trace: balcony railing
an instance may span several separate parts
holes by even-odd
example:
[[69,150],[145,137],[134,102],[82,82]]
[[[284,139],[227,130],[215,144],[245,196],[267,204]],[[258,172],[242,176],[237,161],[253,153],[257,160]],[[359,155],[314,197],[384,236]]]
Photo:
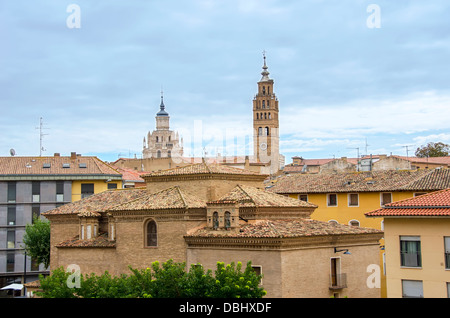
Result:
[[347,277],[346,273],[342,273],[344,274],[340,274],[330,275],[330,282],[329,289],[340,289],[347,288]]

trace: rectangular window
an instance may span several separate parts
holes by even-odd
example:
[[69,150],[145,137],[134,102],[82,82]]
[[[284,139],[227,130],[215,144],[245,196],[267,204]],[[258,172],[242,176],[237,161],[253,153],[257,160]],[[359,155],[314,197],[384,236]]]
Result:
[[337,206],[337,194],[328,194],[327,197],[327,206]]
[[381,206],[383,206],[387,204],[392,202],[392,193],[381,193]]
[[359,195],[356,193],[350,193],[352,194],[348,194],[348,206],[351,207],[355,207],[359,206]]
[[8,206],[7,211],[7,225],[15,225],[16,223],[16,207],[14,206]]
[[421,242],[419,236],[400,236],[400,246],[401,266],[406,267],[421,267]]
[[39,271],[39,266],[40,264],[38,263],[36,259],[31,259],[31,271]]
[[421,281],[407,280],[402,280],[402,297],[405,298],[423,298],[423,282]]
[[7,202],[11,203],[15,203],[16,201],[16,182],[8,182],[7,197]]
[[298,199],[302,201],[308,202],[308,195],[306,194],[300,194],[299,196],[298,194]]
[[33,224],[35,220],[36,219],[40,217],[40,205],[38,204],[33,204],[32,207],[32,220]]
[[89,196],[93,194],[94,194],[94,184],[92,183],[88,183],[90,184],[81,184],[81,198],[84,198]]
[[450,269],[450,237],[444,237],[445,256],[445,267],[446,269]]
[[32,182],[32,202],[40,202],[40,182],[38,181],[34,181],[36,182]]
[[117,189],[117,183],[108,183],[108,187],[106,188],[111,189]]
[[8,230],[7,233],[7,247],[8,249],[12,249],[15,248],[15,230]]
[[6,267],[7,272],[14,272],[15,268],[15,253],[13,252],[7,252],[7,269]]
[[56,184],[56,202],[63,202],[64,200],[64,182],[62,181],[57,181]]

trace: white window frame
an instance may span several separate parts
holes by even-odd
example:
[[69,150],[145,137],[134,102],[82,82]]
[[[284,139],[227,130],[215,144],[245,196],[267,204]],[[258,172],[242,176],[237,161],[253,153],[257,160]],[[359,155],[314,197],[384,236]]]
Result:
[[[348,193],[348,207],[359,207],[359,193]],[[351,202],[351,195],[356,195],[357,197],[357,203],[356,205],[352,205],[350,204]]]
[[[402,288],[402,297],[405,298],[422,298],[424,297],[423,292],[423,281],[419,280],[401,280]],[[406,294],[405,289],[411,289],[407,291],[407,293]],[[412,294],[419,294],[417,295],[410,295]]]
[[[338,205],[338,197],[337,193],[328,193],[327,196],[327,207],[337,207]],[[336,197],[336,203],[335,205],[331,205],[329,204],[330,202],[330,195],[335,195]]]
[[308,194],[298,194],[298,200],[299,200],[303,201],[300,199],[300,196],[306,196],[306,201],[303,202],[309,202],[309,199]]
[[392,203],[393,201],[393,197],[392,192],[381,192],[380,195],[380,206],[383,207],[385,206],[385,203],[383,201],[383,194],[390,194],[391,200],[390,202],[386,203],[387,204]]

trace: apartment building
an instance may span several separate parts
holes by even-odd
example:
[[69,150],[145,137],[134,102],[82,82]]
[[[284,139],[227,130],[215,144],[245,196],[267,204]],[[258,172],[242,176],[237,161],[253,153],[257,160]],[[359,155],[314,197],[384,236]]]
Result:
[[23,237],[26,225],[32,223],[34,218],[39,217],[42,213],[63,205],[106,190],[122,187],[122,175],[117,171],[96,157],[82,156],[72,152],[70,156],[63,156],[56,154],[51,157],[0,157],[0,287],[13,283],[23,282],[25,275],[28,281],[46,271],[42,264],[38,264],[32,259],[25,257],[23,246]]
[[386,254],[386,269],[387,297],[392,298],[409,298],[413,297],[428,298],[450,298],[450,189],[443,190],[388,204],[383,208],[375,210],[365,214],[370,218],[384,217],[385,248]]

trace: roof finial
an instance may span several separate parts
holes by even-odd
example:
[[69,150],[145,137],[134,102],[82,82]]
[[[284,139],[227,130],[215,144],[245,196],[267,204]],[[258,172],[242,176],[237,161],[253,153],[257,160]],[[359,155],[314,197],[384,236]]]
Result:
[[270,74],[267,70],[268,68],[266,64],[266,52],[264,49],[263,54],[264,64],[262,68],[263,68],[263,71],[261,73],[262,76],[261,81],[265,81],[270,79],[269,78],[268,75]]
[[168,116],[168,114],[165,110],[165,107],[163,99],[163,90],[161,86],[161,99],[160,110],[157,114],[157,116]]

